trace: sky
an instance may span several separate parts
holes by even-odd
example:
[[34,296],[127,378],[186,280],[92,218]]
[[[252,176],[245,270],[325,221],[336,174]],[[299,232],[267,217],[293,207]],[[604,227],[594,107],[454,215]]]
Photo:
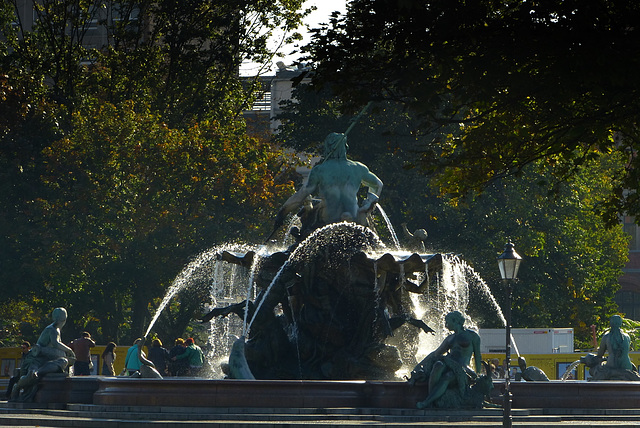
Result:
[[[315,5],[317,9],[304,19],[304,23],[311,27],[318,27],[320,23],[328,23],[331,12],[336,11],[345,12],[347,0],[308,0],[303,3],[303,8],[307,8]],[[299,53],[291,55],[290,52],[298,49],[293,45],[289,45],[281,49],[283,54],[286,54],[284,58],[279,57],[275,57],[271,66],[271,71],[267,74],[275,74],[276,65],[274,64],[278,61],[283,61],[286,65],[290,65],[298,59]],[[254,63],[246,63],[241,68],[241,75],[246,76],[256,75],[261,66]],[[294,45],[305,46],[311,39],[302,27],[297,30],[303,35],[303,41],[298,42]]]

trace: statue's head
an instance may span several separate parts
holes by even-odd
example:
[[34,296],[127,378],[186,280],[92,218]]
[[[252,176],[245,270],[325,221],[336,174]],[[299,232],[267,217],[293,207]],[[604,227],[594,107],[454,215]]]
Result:
[[66,321],[67,317],[67,310],[61,307],[58,307],[53,310],[52,315],[53,322],[57,324],[62,322],[62,326]]
[[622,318],[618,315],[613,315],[610,319],[610,327],[620,329],[622,325]]
[[348,147],[347,140],[347,136],[342,133],[331,133],[325,138],[324,145],[324,159],[346,158],[346,154]]
[[418,229],[414,232],[414,236],[423,241],[427,240],[428,236],[428,234],[425,229]]
[[456,325],[460,326],[461,327],[464,325],[465,319],[463,315],[458,311],[453,311],[448,313],[445,317],[445,324],[452,327]]

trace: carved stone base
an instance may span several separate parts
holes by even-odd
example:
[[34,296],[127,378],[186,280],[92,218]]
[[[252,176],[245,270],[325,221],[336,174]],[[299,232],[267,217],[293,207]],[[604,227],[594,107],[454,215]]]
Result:
[[48,374],[41,379],[39,383],[39,388],[34,400],[35,403],[74,403],[91,404],[93,401],[93,394],[98,388],[98,376],[85,376],[69,377],[65,374]]
[[[428,391],[425,385],[411,386],[406,382],[364,381],[319,381],[213,380],[186,378],[148,379],[119,378],[94,376],[64,378],[64,375],[47,375],[41,382],[41,386],[36,397],[36,403],[77,403],[111,405],[189,407],[322,408],[349,407],[400,408],[415,408],[416,403],[424,399]],[[610,381],[597,382],[575,381],[551,381],[547,382],[512,382],[513,408],[526,409],[540,408],[611,409],[636,408],[640,400],[640,382]],[[494,382],[493,402],[498,403],[503,382]]]

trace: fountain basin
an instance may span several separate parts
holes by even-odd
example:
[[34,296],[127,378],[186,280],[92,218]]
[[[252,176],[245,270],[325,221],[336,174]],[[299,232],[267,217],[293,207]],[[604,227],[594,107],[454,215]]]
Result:
[[513,397],[512,402],[513,408],[605,408],[610,409],[637,408],[640,401],[640,382],[626,381],[551,381],[547,382],[514,382],[510,384]]
[[[411,386],[406,382],[382,381],[307,381],[285,380],[216,380],[185,378],[151,379],[93,376],[67,377],[47,375],[41,382],[41,387],[35,399],[36,403],[75,403],[134,406],[290,408],[412,408],[428,394],[426,385]],[[513,408],[530,409],[534,408],[613,409],[636,408],[640,399],[640,382],[618,381],[552,381],[548,382],[512,382]],[[499,404],[503,381],[494,381],[493,400]]]
[[307,381],[285,380],[213,380],[186,378],[150,379],[104,378],[99,381],[99,387],[93,395],[93,404],[116,405],[207,407],[302,408],[368,407],[385,408],[414,408],[416,402],[424,398],[425,388],[412,388],[405,382],[365,381]]

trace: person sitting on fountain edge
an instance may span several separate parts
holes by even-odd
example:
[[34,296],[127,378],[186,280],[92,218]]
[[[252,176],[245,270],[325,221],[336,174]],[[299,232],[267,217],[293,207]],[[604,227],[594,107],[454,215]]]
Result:
[[30,342],[24,341],[21,345],[21,352],[20,365],[18,368],[18,373],[13,374],[10,378],[9,381],[5,396],[8,400],[11,396],[11,391],[14,385],[16,384],[20,377],[19,370],[23,365],[26,357],[28,353],[31,348]]
[[[304,206],[302,238],[318,228],[328,224],[346,221],[355,222],[366,227],[367,216],[373,209],[378,200],[383,187],[383,182],[362,163],[347,159],[346,153],[348,148],[346,135],[341,133],[330,133],[324,141],[324,153],[322,161],[313,167],[305,185],[287,200],[278,213],[275,222],[274,231],[282,225],[288,214],[297,210]],[[357,195],[361,185],[368,186],[368,195],[362,206],[359,207]],[[311,208],[310,199],[312,195],[318,198],[322,201]]]
[[142,338],[136,338],[132,346],[128,350],[125,359],[125,368],[128,375],[132,376],[140,371],[141,365],[140,360],[138,356],[138,348],[142,342]]
[[[454,332],[446,337],[440,346],[426,357],[412,372],[410,384],[428,379],[429,394],[425,400],[417,403],[417,407],[421,409],[429,406],[444,395],[449,387],[455,387],[460,396],[464,396],[466,388],[477,378],[476,372],[480,372],[482,368],[482,359],[480,351],[480,337],[475,331],[464,328],[464,317],[459,311],[452,311],[445,316],[445,327]],[[474,359],[476,373],[469,366],[472,355]]]
[[185,352],[172,358],[173,361],[185,359],[189,362],[189,376],[199,376],[204,364],[204,355],[202,349],[197,345],[195,343],[193,338],[188,338],[185,342],[186,346]]

